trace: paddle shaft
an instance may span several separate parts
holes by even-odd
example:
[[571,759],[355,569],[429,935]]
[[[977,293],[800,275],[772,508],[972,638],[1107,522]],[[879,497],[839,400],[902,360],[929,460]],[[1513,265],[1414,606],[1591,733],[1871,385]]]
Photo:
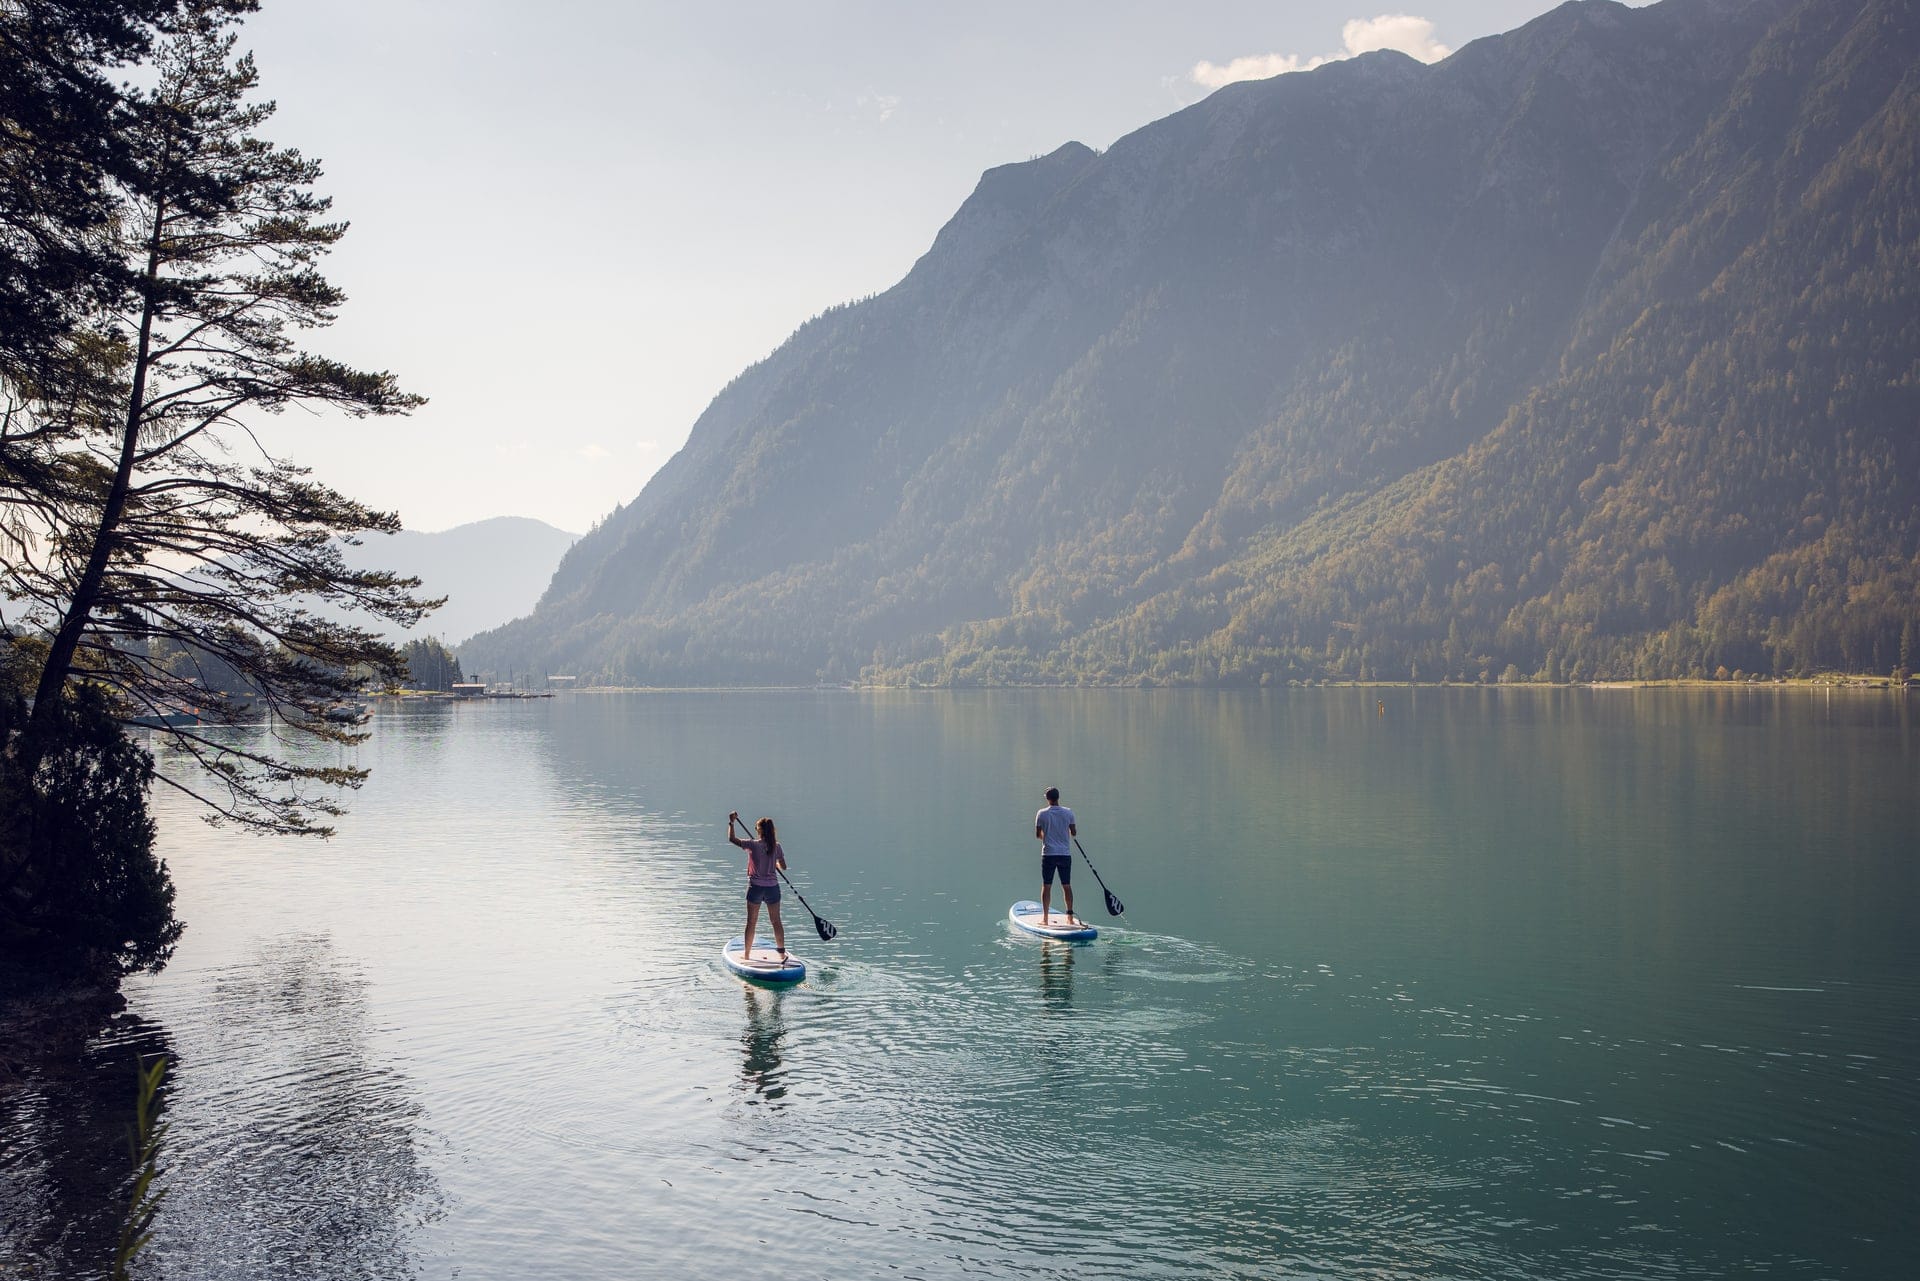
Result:
[[776,871],[782,880],[793,892],[802,905],[817,922],[822,919],[810,906],[797,888],[786,875],[784,871],[776,867]]
[[[814,920],[816,929],[823,941],[833,939],[838,929],[813,910],[784,871],[776,865],[775,871],[793,892],[804,908]],[[738,823],[741,828],[749,833],[751,840],[752,829],[745,824],[744,820],[730,818],[730,832],[734,823]]]
[[1097,882],[1101,884],[1110,915],[1119,916],[1124,913],[1124,906],[1108,887],[1075,835],[1071,839],[1089,868],[1095,876]]

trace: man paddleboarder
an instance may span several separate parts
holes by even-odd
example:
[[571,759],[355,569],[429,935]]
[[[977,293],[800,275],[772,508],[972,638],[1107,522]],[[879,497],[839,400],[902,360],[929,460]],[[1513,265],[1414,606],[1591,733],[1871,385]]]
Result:
[[1041,903],[1043,925],[1049,923],[1051,887],[1055,874],[1059,875],[1063,891],[1068,924],[1079,924],[1073,913],[1073,892],[1071,886],[1071,838],[1078,836],[1073,811],[1059,804],[1060,794],[1058,787],[1049,787],[1044,794],[1048,804],[1037,813],[1035,820],[1035,835],[1043,844],[1041,867],[1043,882]]

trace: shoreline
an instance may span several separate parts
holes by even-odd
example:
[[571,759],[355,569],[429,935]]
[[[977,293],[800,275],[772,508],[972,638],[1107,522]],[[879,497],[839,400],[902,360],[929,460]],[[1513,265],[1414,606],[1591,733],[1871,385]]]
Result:
[[[685,686],[613,685],[576,686],[553,694],[861,693],[882,692],[975,692],[1029,690],[1073,690],[1127,692],[1160,692],[1170,690],[1256,691],[1321,688],[1371,689],[1580,690],[1610,691],[1663,689],[1737,691],[1883,691],[1901,694],[1920,692],[1920,676],[1898,685],[1890,675],[1834,674],[1811,677],[1732,679],[1693,677],[1551,682],[1527,681],[1503,682],[1352,679],[1291,680],[1264,685],[1242,684],[1045,683],[1039,682],[958,685],[849,683],[835,685],[789,684],[689,685]],[[365,695],[371,697],[482,702],[486,699],[459,700],[422,691],[402,691],[396,694]]]

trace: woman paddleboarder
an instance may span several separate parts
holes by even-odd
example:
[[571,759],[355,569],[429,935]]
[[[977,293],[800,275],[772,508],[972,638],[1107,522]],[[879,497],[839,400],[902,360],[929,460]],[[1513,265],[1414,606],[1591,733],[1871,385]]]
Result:
[[741,957],[751,958],[757,921],[761,905],[765,903],[783,965],[787,959],[780,909],[781,892],[777,872],[787,868],[783,849],[778,843],[774,821],[769,817],[761,817],[756,824],[760,839],[744,840],[734,835],[734,825],[740,820],[737,811],[728,815],[728,840],[748,853],[747,915]]

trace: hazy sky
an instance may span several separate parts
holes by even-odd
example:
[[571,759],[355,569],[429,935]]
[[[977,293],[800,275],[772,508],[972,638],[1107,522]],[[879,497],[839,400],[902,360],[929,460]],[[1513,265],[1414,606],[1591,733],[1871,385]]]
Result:
[[1071,138],[1099,148],[1227,83],[1386,44],[1430,58],[1545,12],[1545,0],[1424,0],[1403,12],[1309,0],[897,3],[628,3],[617,0],[268,0],[242,33],[280,110],[266,134],[325,162],[322,190],[354,227],[330,259],[329,275],[351,295],[340,322],[314,339],[315,350],[393,372],[432,403],[408,419],[349,422],[289,412],[271,430],[274,446],[354,497],[400,511],[410,529],[434,530],[494,515],[531,515],[577,532],[636,495],[722,385],[824,307],[886,289],[904,275],[988,167],[1048,152]]

